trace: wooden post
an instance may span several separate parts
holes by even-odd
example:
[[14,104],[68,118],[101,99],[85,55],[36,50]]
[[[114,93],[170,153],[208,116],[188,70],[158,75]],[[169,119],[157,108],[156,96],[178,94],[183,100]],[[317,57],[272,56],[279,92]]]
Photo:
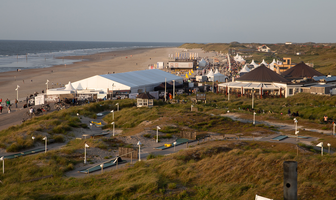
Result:
[[283,186],[284,194],[284,200],[297,200],[297,162],[295,161],[285,161],[283,162],[284,178],[284,182]]

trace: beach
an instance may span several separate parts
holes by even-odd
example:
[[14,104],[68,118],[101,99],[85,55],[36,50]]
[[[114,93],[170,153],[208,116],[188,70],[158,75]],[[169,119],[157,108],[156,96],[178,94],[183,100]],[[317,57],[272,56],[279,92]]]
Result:
[[[129,50],[108,52],[90,55],[66,57],[63,59],[76,59],[80,61],[70,65],[59,65],[46,68],[31,69],[23,70],[19,72],[15,71],[5,72],[0,73],[0,98],[2,98],[2,104],[4,107],[2,114],[0,114],[0,130],[10,127],[10,126],[20,124],[24,116],[23,116],[28,109],[22,109],[23,102],[26,98],[26,97],[35,92],[40,93],[47,88],[46,82],[49,80],[48,88],[56,88],[71,81],[72,82],[76,81],[96,75],[111,73],[119,73],[138,70],[146,70],[150,64],[154,65],[158,62],[164,62],[165,67],[169,59],[167,54],[174,54],[177,52],[182,52],[183,49],[175,47],[173,48],[169,47],[167,48],[142,48]],[[10,115],[7,113],[7,109],[4,105],[7,98],[10,100],[13,105]],[[215,53],[205,53],[199,49],[195,49],[188,52],[198,52],[200,56],[211,56]],[[17,94],[16,88],[19,84],[19,92],[18,90],[19,101],[18,108],[15,108],[14,101]]]

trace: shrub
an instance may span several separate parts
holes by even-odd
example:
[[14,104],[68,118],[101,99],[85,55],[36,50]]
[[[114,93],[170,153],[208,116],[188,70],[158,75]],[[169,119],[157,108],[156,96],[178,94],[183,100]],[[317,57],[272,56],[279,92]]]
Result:
[[151,134],[144,134],[143,136],[147,138],[151,138]]
[[168,189],[176,189],[176,183],[169,183],[168,185]]
[[150,153],[147,157],[147,160],[154,159],[156,156],[155,155],[151,153],[151,155]]
[[57,135],[53,137],[54,141],[57,143],[63,143],[65,141],[63,136],[61,135]]

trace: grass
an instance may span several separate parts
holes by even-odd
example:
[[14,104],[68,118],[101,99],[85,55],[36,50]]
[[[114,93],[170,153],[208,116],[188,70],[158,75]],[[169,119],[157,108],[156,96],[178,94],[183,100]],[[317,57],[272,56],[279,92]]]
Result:
[[[227,199],[253,199],[256,193],[263,196],[276,199],[282,199],[283,175],[282,162],[289,160],[294,160],[298,162],[298,193],[300,199],[308,199],[314,194],[316,199],[332,199],[335,194],[336,183],[333,179],[336,172],[333,166],[336,161],[335,155],[321,157],[317,154],[308,154],[296,156],[295,146],[291,144],[252,142],[225,142],[214,142],[194,148],[182,151],[170,156],[160,157],[151,156],[151,162],[138,162],[134,165],[119,170],[107,171],[102,174],[88,176],[80,179],[63,177],[63,173],[71,169],[78,161],[59,151],[54,151],[43,154],[34,155],[30,158],[24,157],[7,161],[7,174],[0,174],[3,184],[0,188],[3,199],[15,198],[44,199],[107,199],[112,197],[116,199]],[[24,181],[52,174],[53,178],[45,179],[27,184],[21,183]],[[103,187],[111,184],[115,187]]]
[[[336,154],[321,156],[310,146],[298,144],[309,151],[301,151],[296,157],[296,146],[292,144],[265,142],[220,141],[204,142],[189,149],[167,156],[156,156],[152,154],[148,155],[149,162],[138,162],[123,169],[108,171],[101,174],[85,177],[80,179],[64,177],[65,173],[75,168],[77,164],[82,163],[84,142],[92,148],[99,148],[110,151],[120,146],[127,147],[128,145],[114,138],[104,138],[102,139],[71,140],[62,149],[10,160],[6,160],[6,174],[0,174],[0,179],[3,183],[0,187],[2,199],[108,199],[112,197],[116,199],[252,199],[257,194],[276,199],[282,199],[283,170],[282,163],[286,160],[294,160],[298,162],[298,191],[300,199],[308,199],[314,195],[318,199],[332,199],[335,195],[335,189],[336,183],[333,178],[336,174],[334,167],[336,160]],[[165,135],[170,137],[182,130],[195,131],[199,134],[210,132],[214,132],[222,134],[238,134],[248,136],[256,132],[262,135],[272,134],[277,129],[262,124],[258,126],[243,123],[219,116],[229,110],[251,117],[250,112],[240,108],[250,103],[250,99],[234,98],[228,103],[223,95],[216,95],[209,93],[207,97],[208,104],[196,104],[204,111],[200,112],[191,112],[189,96],[180,97],[187,101],[183,104],[159,104],[151,109],[145,108],[134,108],[132,100],[118,101],[120,105],[120,111],[115,113],[115,121],[118,128],[124,129],[126,135],[131,135],[147,129],[151,130],[160,125]],[[12,151],[34,145],[31,136],[35,136],[35,142],[42,142],[42,134],[49,131],[55,141],[61,141],[72,133],[67,130],[62,133],[63,128],[59,128],[59,133],[51,131],[57,127],[67,127],[71,129],[82,126],[75,113],[91,116],[98,112],[113,109],[114,101],[105,101],[59,111],[27,121],[21,125],[12,127],[0,132],[0,142],[8,148],[13,144]],[[318,119],[310,119],[305,117],[311,107],[315,109],[317,117],[322,112],[329,112],[333,116],[334,109],[331,104],[336,100],[332,97],[323,97],[303,94],[286,99],[257,99],[255,103],[257,109],[271,109],[272,113],[264,112],[258,113],[257,120],[264,119],[293,123],[292,118],[278,113],[290,109],[294,112],[297,108],[300,113],[299,122],[316,128],[330,125],[320,124]],[[305,135],[317,137],[322,141],[331,143],[332,147],[336,146],[336,139],[331,136],[300,130],[300,135]],[[28,183],[22,183],[28,180],[53,174],[53,178],[45,179]],[[106,115],[104,121],[111,120],[111,115]],[[141,122],[152,121],[146,125]],[[321,111],[325,105],[329,108]],[[284,134],[293,134],[292,130]],[[111,184],[114,187],[104,187]]]

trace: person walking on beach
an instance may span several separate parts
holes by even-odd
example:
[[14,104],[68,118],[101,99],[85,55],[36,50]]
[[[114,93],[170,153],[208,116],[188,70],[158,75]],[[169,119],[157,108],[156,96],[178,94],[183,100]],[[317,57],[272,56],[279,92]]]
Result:
[[0,104],[2,104],[2,97],[0,100]]
[[8,109],[8,113],[12,112],[11,111],[10,106],[10,104],[7,109]]
[[10,104],[10,102],[7,98],[6,100],[6,106],[8,107]]
[[2,108],[3,110],[2,104],[0,104],[0,112],[2,115]]
[[19,100],[15,99],[15,105],[17,109],[17,105],[18,101]]

